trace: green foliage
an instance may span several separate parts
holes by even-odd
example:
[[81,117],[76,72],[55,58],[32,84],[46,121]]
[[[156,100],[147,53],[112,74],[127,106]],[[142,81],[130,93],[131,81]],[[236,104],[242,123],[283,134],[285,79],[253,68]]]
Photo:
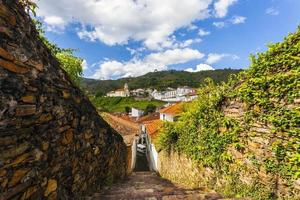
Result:
[[102,97],[90,96],[90,99],[95,106],[99,109],[103,111],[110,112],[127,112],[129,107],[129,112],[130,112],[132,107],[133,107],[144,110],[144,112],[149,105],[153,105],[159,107],[165,104],[163,102],[155,100],[150,101],[144,100],[135,100],[134,98],[130,97]]
[[81,80],[82,70],[82,59],[79,58],[74,56],[73,53],[74,52],[63,51],[61,52],[56,54],[56,57],[62,65],[62,66],[75,83],[79,84],[80,80]]
[[145,110],[145,114],[148,115],[146,114],[152,113],[156,111],[156,106],[152,104],[148,104]]
[[129,106],[126,106],[125,109],[125,111],[127,114],[130,113],[131,109]]
[[45,37],[45,33],[43,29],[43,25],[40,21],[36,20],[34,20],[37,30],[38,30],[41,41],[46,45],[51,52],[57,59],[60,63],[62,68],[66,71],[70,78],[78,85],[79,85],[83,71],[82,68],[82,64],[83,60],[80,58],[75,56],[74,54],[75,50],[73,49],[66,49],[58,47],[57,45],[51,42]]
[[[164,148],[165,144],[171,145],[173,149],[184,153],[206,166],[220,168],[224,161],[230,161],[231,158],[224,151],[227,145],[237,141],[237,131],[240,129],[235,120],[225,117],[221,110],[221,104],[224,98],[225,92],[224,90],[225,86],[216,86],[211,79],[207,79],[206,84],[201,89],[198,94],[199,95],[198,100],[187,106],[186,111],[180,117],[177,123],[170,123],[164,126],[157,142],[159,148]],[[226,132],[222,132],[225,128]]]
[[[242,153],[247,146],[243,145],[242,139],[247,140],[241,133],[250,133],[249,129],[253,123],[257,122],[270,126],[270,133],[266,133],[261,137],[268,138],[271,143],[268,150],[273,152],[272,156],[256,159],[254,155],[249,159],[255,167],[265,169],[266,173],[274,174],[275,177],[279,176],[289,182],[300,177],[300,111],[295,102],[300,100],[300,27],[295,33],[290,35],[281,43],[273,44],[269,46],[269,50],[265,53],[259,53],[257,56],[251,55],[252,64],[248,70],[242,72],[236,76],[232,76],[227,84],[216,85],[209,81],[199,89],[199,98],[187,107],[186,111],[182,113],[178,121],[174,123],[166,123],[163,127],[156,142],[159,149],[172,150],[184,153],[203,166],[209,166],[219,173],[218,177],[230,176],[231,172],[230,166],[234,162],[227,150],[227,147],[232,146]],[[225,117],[221,107],[230,100],[243,102],[246,112],[243,119],[237,121],[232,118]],[[267,187],[260,185],[259,188],[255,184],[247,188],[241,189],[236,182],[230,186],[230,190],[237,194],[244,196],[251,196],[258,200],[258,196],[253,191],[264,191],[265,196],[260,199],[270,199],[274,198]]]
[[19,0],[19,3],[24,7],[26,12],[28,13],[30,12],[35,16],[36,16],[36,12],[37,4],[34,2],[30,0]]

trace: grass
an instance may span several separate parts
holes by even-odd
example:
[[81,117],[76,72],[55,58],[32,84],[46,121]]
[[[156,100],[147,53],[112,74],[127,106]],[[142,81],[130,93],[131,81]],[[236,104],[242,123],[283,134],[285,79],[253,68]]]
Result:
[[109,112],[125,112],[125,107],[136,108],[143,110],[145,110],[148,105],[154,105],[157,107],[163,106],[166,103],[161,101],[155,100],[136,100],[132,97],[91,97],[90,99],[95,106],[102,111]]

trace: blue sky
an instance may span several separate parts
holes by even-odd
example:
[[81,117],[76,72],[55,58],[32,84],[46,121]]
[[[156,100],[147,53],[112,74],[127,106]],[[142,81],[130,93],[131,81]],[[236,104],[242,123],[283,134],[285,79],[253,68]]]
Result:
[[139,76],[151,71],[171,69],[193,71],[209,70],[227,68],[247,68],[249,64],[249,54],[264,51],[268,43],[281,41],[290,32],[294,32],[300,23],[300,0],[294,0],[164,0],[61,0],[61,3],[53,4],[52,0],[39,0],[38,5],[38,18],[44,22],[47,36],[50,40],[61,47],[79,49],[75,54],[84,59],[84,76],[97,79],[113,79],[131,76]]

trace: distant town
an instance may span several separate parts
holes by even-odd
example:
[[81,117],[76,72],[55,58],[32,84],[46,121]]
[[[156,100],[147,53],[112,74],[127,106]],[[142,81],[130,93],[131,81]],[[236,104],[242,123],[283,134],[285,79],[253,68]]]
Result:
[[197,92],[195,88],[192,88],[187,86],[179,87],[175,89],[170,87],[163,91],[157,91],[159,90],[149,88],[145,89],[140,88],[134,90],[130,90],[127,83],[126,83],[123,88],[113,91],[108,92],[106,95],[108,97],[131,97],[129,96],[136,97],[146,97],[166,102],[186,102],[191,101],[197,98]]

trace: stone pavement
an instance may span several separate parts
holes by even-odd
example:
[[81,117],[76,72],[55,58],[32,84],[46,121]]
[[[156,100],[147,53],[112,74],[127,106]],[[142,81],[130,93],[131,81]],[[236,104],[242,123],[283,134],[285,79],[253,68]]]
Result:
[[222,196],[215,192],[202,189],[198,189],[194,190],[190,189],[189,190],[175,186],[170,182],[160,177],[153,172],[135,172],[131,174],[128,178],[116,184],[109,188],[105,188],[101,193],[96,193],[88,199],[93,200],[175,200],[179,199],[196,200],[218,200],[222,199]]

